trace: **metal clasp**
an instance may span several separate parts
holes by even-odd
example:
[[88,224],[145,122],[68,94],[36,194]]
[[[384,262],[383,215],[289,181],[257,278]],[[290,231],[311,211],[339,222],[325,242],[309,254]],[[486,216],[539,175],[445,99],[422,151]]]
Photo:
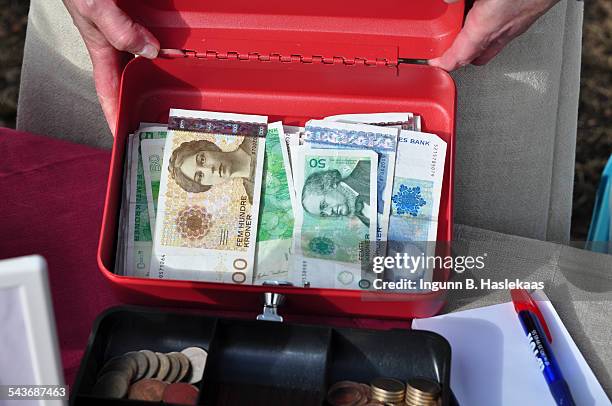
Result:
[[[264,295],[264,303],[263,310],[261,314],[257,316],[257,320],[269,321],[278,322],[283,322],[283,317],[277,313],[280,306],[282,306],[285,300],[285,295],[277,293],[271,292],[265,292]],[[264,282],[263,286],[291,286],[293,284],[286,282],[269,281],[271,282]]]

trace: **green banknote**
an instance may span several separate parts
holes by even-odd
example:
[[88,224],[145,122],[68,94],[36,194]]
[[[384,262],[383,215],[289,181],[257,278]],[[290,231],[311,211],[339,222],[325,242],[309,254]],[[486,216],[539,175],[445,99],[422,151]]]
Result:
[[126,264],[128,224],[128,219],[130,208],[130,203],[131,169],[132,145],[135,134],[129,134],[126,144],[123,171],[123,178],[122,195],[118,227],[117,251],[115,261],[115,273],[121,275],[125,275],[127,267]]
[[[145,185],[147,196],[147,206],[152,230],[155,230],[155,222],[157,206],[157,197],[159,189],[159,183],[161,172],[161,166],[163,158],[163,147],[167,134],[167,127],[160,124],[152,124],[142,123],[138,133],[140,152],[139,159],[141,159],[143,164],[145,181]],[[162,145],[160,154],[160,145]]]
[[130,195],[128,221],[128,236],[125,275],[130,276],[147,277],[149,273],[152,244],[152,234],[147,205],[143,165],[140,158],[139,137],[134,137],[132,141],[131,156],[132,161],[130,177]]
[[271,280],[283,281],[287,279],[294,223],[291,192],[289,188],[285,161],[282,150],[284,139],[283,127],[281,122],[269,124],[266,143],[260,209],[260,222],[257,235],[255,279],[256,284]]
[[148,207],[148,211],[152,229],[155,229],[155,224],[161,176],[161,170],[163,162],[163,155],[165,143],[165,139],[144,139],[141,143],[141,147],[142,161],[144,169],[144,176]]
[[362,249],[365,241],[375,241],[377,224],[377,175],[378,155],[372,150],[356,150],[311,149],[303,146],[297,149],[295,158],[294,177],[298,207],[294,232],[293,250],[297,254],[291,268],[289,280],[299,286],[350,288],[362,287],[361,265]]
[[153,226],[151,222],[149,206],[150,200],[147,196],[147,185],[142,157],[142,143],[148,140],[163,140],[166,136],[166,128],[159,126],[142,126],[137,135],[131,138],[129,188],[128,235],[125,262],[125,276],[148,277],[149,273],[152,248],[152,234]]

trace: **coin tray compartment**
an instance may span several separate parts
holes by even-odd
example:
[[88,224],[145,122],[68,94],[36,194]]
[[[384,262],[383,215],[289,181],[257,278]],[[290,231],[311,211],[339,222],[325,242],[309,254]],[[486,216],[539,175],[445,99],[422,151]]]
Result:
[[[273,322],[253,321],[220,320],[216,330],[214,343],[208,359],[203,388],[208,404],[219,404],[224,400],[223,392],[232,392],[228,388],[238,388],[244,385],[251,385],[250,393],[254,396],[261,395],[263,399],[274,395],[275,391],[285,396],[283,389],[297,390],[302,396],[317,399],[323,386],[330,338],[330,330],[326,328],[282,324]],[[276,404],[268,399],[266,404]],[[314,404],[321,404],[321,400]]]
[[[113,308],[99,316],[89,340],[87,348],[82,360],[80,370],[72,394],[76,396],[76,404],[88,405],[94,402],[101,404],[111,403],[107,399],[101,401],[89,396],[95,383],[98,373],[107,361],[116,356],[122,355],[127,352],[147,349],[152,351],[166,353],[174,351],[178,351],[191,346],[198,346],[208,350],[214,335],[217,319],[213,318],[199,317],[194,323],[194,316],[187,313],[172,314],[155,311],[142,311],[136,312],[123,308]],[[133,404],[135,401],[117,400],[118,404],[126,403]]]
[[178,351],[190,346],[198,346],[207,350],[209,355],[200,388],[201,393],[198,404],[211,406],[222,405],[323,405],[329,385],[341,380],[351,380],[367,383],[379,376],[393,377],[405,381],[413,377],[422,376],[436,380],[441,384],[443,405],[449,405],[451,352],[449,343],[442,337],[432,332],[405,330],[380,331],[236,319],[223,319],[191,313],[171,313],[159,310],[131,307],[117,307],[103,313],[95,323],[71,396],[71,405],[149,405],[154,403],[128,400],[109,400],[90,396],[97,374],[107,360],[130,351],[145,349],[162,352]]
[[451,356],[449,343],[436,333],[424,331],[409,331],[403,330],[377,331],[358,329],[333,329],[327,373],[327,388],[337,381],[346,380],[367,383],[380,376],[394,377],[403,381],[416,377],[423,377],[431,379],[440,383],[442,387],[442,404],[448,404],[451,392],[448,383],[450,375],[450,360]]
[[[257,311],[260,307],[262,294],[269,291],[285,294],[288,299],[283,311],[287,314],[310,314],[388,318],[428,317],[438,313],[445,303],[443,291],[415,294],[383,293],[364,301],[363,291],[332,289],[241,285],[194,281],[163,280],[121,276],[114,273],[118,220],[123,180],[125,145],[128,134],[136,130],[141,121],[167,122],[170,107],[267,115],[270,122],[281,120],[286,124],[303,125],[309,118],[319,118],[334,114],[391,111],[410,111],[423,116],[423,131],[436,133],[447,142],[448,157],[446,161],[438,223],[438,241],[452,240],[452,226],[454,147],[455,85],[448,73],[430,66],[404,64],[394,67],[351,66],[342,64],[261,62],[182,57],[174,59],[159,58],[153,61],[142,58],[133,59],[123,71],[119,116],[111,164],[98,256],[99,269],[109,281],[122,301],[131,304],[206,307],[228,310]],[[442,280],[449,276],[443,272],[434,272],[435,280]]]

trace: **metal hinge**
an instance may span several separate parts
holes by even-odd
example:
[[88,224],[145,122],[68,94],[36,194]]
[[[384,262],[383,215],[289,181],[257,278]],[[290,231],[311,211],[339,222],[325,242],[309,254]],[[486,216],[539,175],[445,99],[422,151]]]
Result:
[[162,49],[160,52],[160,57],[174,58],[187,57],[192,57],[202,59],[236,60],[243,61],[278,62],[284,63],[327,64],[361,65],[365,66],[382,67],[397,67],[397,62],[384,58],[371,59],[359,57],[350,57],[338,56],[328,57],[320,55],[305,56],[297,54],[287,55],[283,55],[275,53],[267,54],[261,54],[257,52],[244,53],[234,52],[224,52],[212,51],[198,52],[191,50]]

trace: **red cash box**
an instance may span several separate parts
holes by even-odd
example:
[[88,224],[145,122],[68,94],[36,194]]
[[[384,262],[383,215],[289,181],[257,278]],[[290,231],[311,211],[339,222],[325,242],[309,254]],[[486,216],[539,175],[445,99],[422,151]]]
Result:
[[[142,122],[167,122],[170,108],[176,108],[267,115],[270,122],[281,120],[287,125],[304,125],[307,120],[335,114],[406,111],[421,115],[423,131],[435,133],[448,143],[438,222],[438,241],[452,240],[456,93],[454,81],[447,72],[421,63],[444,53],[461,28],[464,14],[463,1],[448,5],[442,0],[331,1],[291,2],[275,0],[259,1],[119,0],[119,6],[156,36],[164,50],[158,59],[134,58],[124,69],[121,82],[120,104],[98,251],[98,267],[114,288],[119,298],[127,303],[253,311],[260,309],[264,292],[281,293],[287,298],[283,313],[406,319],[431,316],[439,312],[445,304],[443,291],[420,294],[370,293],[354,290],[242,285],[126,277],[113,273],[116,249],[126,138]],[[448,279],[448,272],[434,272],[434,280]]]

